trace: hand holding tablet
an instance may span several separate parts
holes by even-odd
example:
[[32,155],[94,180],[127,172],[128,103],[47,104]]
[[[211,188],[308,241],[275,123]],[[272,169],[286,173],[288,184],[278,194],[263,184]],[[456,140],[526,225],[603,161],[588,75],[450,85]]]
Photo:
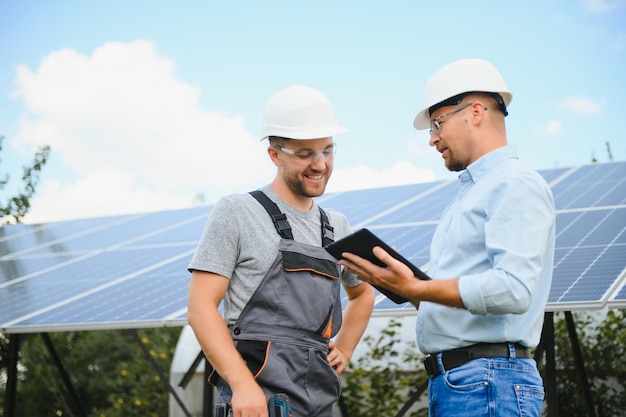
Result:
[[[347,252],[355,254],[379,266],[383,267],[387,266],[372,253],[372,249],[376,246],[380,246],[395,259],[400,261],[410,268],[416,278],[423,280],[431,279],[426,274],[379,238],[368,229],[364,228],[354,233],[339,240],[329,245],[325,248],[330,254],[338,260],[342,259],[342,253]],[[398,304],[401,304],[409,300],[385,288],[374,285],[380,292],[386,295],[389,299]]]

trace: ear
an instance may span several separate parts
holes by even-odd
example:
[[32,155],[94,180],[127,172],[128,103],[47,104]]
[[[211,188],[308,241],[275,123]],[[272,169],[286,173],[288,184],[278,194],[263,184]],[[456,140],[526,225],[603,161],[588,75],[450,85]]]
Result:
[[267,152],[274,165],[278,167],[282,165],[282,164],[279,157],[277,149],[276,149],[270,145],[267,149]]
[[487,108],[483,102],[477,100],[477,101],[474,102],[470,108],[471,110],[472,123],[476,126],[481,124],[485,117],[485,111],[487,111]]

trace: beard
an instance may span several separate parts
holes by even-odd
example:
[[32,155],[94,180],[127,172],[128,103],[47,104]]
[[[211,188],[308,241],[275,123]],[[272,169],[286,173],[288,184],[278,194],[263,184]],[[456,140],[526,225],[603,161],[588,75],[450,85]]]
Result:
[[309,197],[311,198],[321,196],[324,192],[328,181],[329,173],[325,176],[323,182],[320,182],[318,186],[309,186],[301,179],[299,175],[291,175],[288,173],[283,176],[285,182],[294,193],[300,196],[305,197]]
[[450,149],[448,148],[447,153],[448,151],[448,158],[444,160],[446,168],[450,171],[455,172],[461,171],[466,169],[467,168],[467,164],[455,158]]
[[451,160],[450,162],[446,162],[446,166],[449,171],[456,172],[466,169],[466,165],[456,160]]

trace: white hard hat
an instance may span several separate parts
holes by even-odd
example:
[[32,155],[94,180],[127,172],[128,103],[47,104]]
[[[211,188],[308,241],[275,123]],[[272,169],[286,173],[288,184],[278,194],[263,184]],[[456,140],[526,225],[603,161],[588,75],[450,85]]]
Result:
[[271,97],[265,107],[261,140],[271,136],[275,136],[293,139],[313,139],[329,137],[348,132],[345,128],[336,120],[331,103],[325,95],[316,89],[300,85],[293,85],[280,90]]
[[[482,92],[494,94],[506,116],[506,108],[512,100],[512,95],[499,72],[493,65],[486,61],[479,59],[463,59],[448,64],[435,73],[428,81],[425,88],[424,108],[418,113],[414,120],[414,127],[419,130],[430,128],[430,113],[436,109],[430,109],[438,104],[447,105],[452,105],[457,103],[448,104],[443,102],[464,93],[473,92]],[[497,97],[498,93],[502,100]]]

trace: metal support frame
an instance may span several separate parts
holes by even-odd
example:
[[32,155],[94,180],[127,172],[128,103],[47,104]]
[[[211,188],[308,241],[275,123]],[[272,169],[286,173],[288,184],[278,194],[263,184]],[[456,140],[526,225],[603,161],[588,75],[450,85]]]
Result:
[[[558,417],[558,402],[556,378],[555,344],[554,335],[554,312],[546,312],[544,315],[544,321],[541,338],[540,346],[545,350],[546,368],[544,383],[546,391],[547,411],[547,417]],[[538,361],[538,357],[536,357],[537,363]]]
[[42,338],[61,377],[61,378],[65,385],[78,410],[80,416],[86,417],[87,415],[83,407],[79,397],[73,385],[69,375],[62,363],[56,350],[48,333],[41,333]]
[[345,401],[343,395],[340,395],[338,402],[338,406],[342,417],[349,417],[349,415]]
[[[5,393],[4,412],[6,417],[16,417],[17,374],[17,368],[20,345],[22,341],[22,335],[18,334],[9,334],[9,340],[7,378]],[[63,364],[56,350],[48,333],[41,333],[42,338],[47,349],[50,354],[53,361],[68,392],[72,398],[78,410],[77,415],[83,417],[87,416],[80,401],[79,397]],[[158,374],[169,393],[171,393],[187,417],[193,416],[187,409],[179,396],[169,382],[168,378],[150,354],[149,350],[145,346],[141,341],[136,329],[132,329],[131,331],[136,341],[146,357]]]
[[20,338],[20,334],[11,334],[9,335],[7,381],[5,392],[5,398],[4,411],[7,417],[15,417],[16,392],[17,390],[17,369],[18,357]]
[[[8,417],[15,417],[16,413],[17,377],[17,368],[20,346],[22,342],[22,335],[18,334],[11,334],[9,337],[9,354],[7,374],[7,382],[5,394],[5,415]],[[82,404],[76,391],[71,381],[71,378],[63,365],[48,333],[40,333],[43,341],[51,357],[52,361],[55,365],[68,392],[78,410],[78,415],[82,417],[86,417],[87,415],[83,408]]]
[[[545,314],[540,346],[545,349],[546,359],[546,371],[545,382],[547,402],[547,417],[558,417],[558,398],[556,378],[556,361],[555,348],[554,325],[554,312],[546,312]],[[596,417],[596,414],[589,382],[575,325],[571,311],[565,311],[564,314],[575,363],[580,378],[581,386],[586,406],[587,415],[590,417]]]
[[577,334],[575,325],[571,311],[565,311],[565,317],[569,336],[572,343],[572,349],[576,366],[578,370],[580,378],[588,416],[591,417],[596,417],[596,413],[594,405],[589,382],[585,367],[584,361],[582,356],[582,352]]
[[181,380],[178,385],[181,388],[185,389],[193,377],[197,368],[200,363],[204,358],[204,355],[202,351],[200,351],[187,371],[183,376]]
[[212,386],[208,383],[209,375],[212,371],[212,367],[201,350],[200,351],[184,375],[179,384],[184,389],[188,384],[195,373],[201,361],[204,360],[205,365],[204,370],[203,398],[202,417],[212,417],[214,405],[214,391]]
[[204,375],[203,394],[203,417],[210,417],[213,415],[214,401],[213,394],[214,390],[212,386],[208,383],[209,375],[212,371],[212,368],[207,359],[203,356],[205,359]]
[[419,398],[426,390],[428,387],[429,381],[428,377],[418,389],[414,391],[411,395],[409,399],[404,405],[400,411],[394,417],[402,417],[408,412],[410,408]]
[[141,340],[138,333],[136,329],[132,329],[131,331],[137,343],[149,362],[152,366],[157,372],[160,378],[168,392],[172,394],[175,399],[183,412],[187,417],[192,417],[192,415],[186,407],[183,402],[174,388],[170,383],[168,378],[154,359],[147,348]]

